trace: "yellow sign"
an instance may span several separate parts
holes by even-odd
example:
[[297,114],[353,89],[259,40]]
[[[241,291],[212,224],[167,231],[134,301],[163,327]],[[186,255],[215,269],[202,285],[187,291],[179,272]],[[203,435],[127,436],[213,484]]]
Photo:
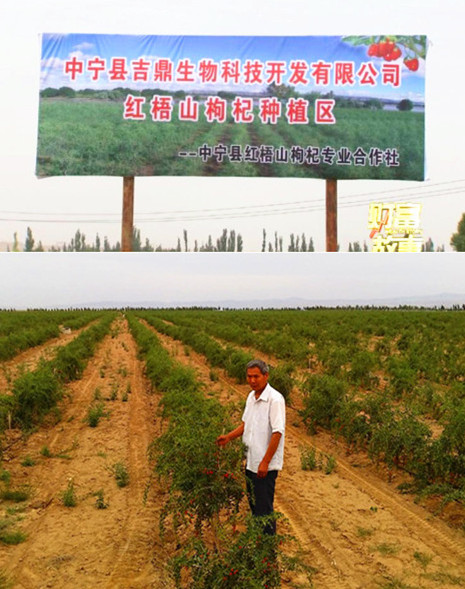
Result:
[[420,218],[422,205],[417,203],[378,203],[370,203],[369,210],[369,218],[368,227],[370,231],[370,237],[373,241],[372,248],[372,252],[421,252],[423,244],[423,232]]

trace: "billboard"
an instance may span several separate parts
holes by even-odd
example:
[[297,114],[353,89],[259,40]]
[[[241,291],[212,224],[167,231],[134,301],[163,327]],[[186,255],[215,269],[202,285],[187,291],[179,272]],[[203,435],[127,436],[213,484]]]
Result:
[[362,36],[252,37],[240,36],[152,36],[69,34],[42,34],[39,122],[36,172],[39,177],[62,175],[173,176],[250,176],[352,179],[425,179],[424,115],[426,36]]

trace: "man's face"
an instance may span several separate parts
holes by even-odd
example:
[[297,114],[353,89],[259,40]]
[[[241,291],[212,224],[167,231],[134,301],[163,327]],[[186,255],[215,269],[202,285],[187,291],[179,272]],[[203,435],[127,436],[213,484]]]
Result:
[[261,393],[266,386],[268,381],[268,373],[262,374],[258,367],[247,368],[247,381],[252,390],[257,393]]

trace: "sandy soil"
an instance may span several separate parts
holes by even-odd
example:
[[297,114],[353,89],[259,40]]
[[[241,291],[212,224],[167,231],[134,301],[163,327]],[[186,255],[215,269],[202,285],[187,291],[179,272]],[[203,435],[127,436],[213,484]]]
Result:
[[[130,588],[169,587],[164,570],[166,553],[157,536],[159,510],[164,500],[162,491],[152,484],[145,504],[144,497],[150,474],[147,453],[147,447],[161,429],[156,414],[157,399],[143,375],[143,367],[137,358],[135,344],[124,323],[119,321],[119,334],[115,337],[107,336],[88,366],[82,379],[68,387],[69,398],[62,403],[62,420],[55,426],[41,429],[20,444],[16,444],[4,456],[4,468],[10,472],[13,488],[28,485],[33,493],[24,511],[19,513],[18,527],[28,534],[27,540],[17,546],[0,546],[0,568],[7,571],[17,588],[38,589],[47,587],[64,588]],[[97,427],[92,428],[84,421],[93,399],[98,388],[109,416],[102,418]],[[122,489],[117,486],[112,466],[117,463],[125,464],[129,473],[130,484]],[[76,508],[64,507],[60,494],[66,490],[70,481],[74,483],[77,499]],[[109,504],[107,509],[97,509],[95,492],[103,490],[104,501]],[[33,467],[20,466],[26,455],[37,461]],[[47,459],[40,452],[45,445],[53,456]],[[127,401],[121,400],[129,384],[131,392],[127,396]],[[116,389],[117,400],[109,400]]]
[[[103,341],[81,380],[69,387],[70,397],[64,400],[62,408],[63,418],[58,424],[41,429],[6,452],[4,466],[11,474],[12,486],[29,485],[32,495],[23,511],[17,513],[19,527],[28,534],[27,541],[15,546],[0,546],[0,568],[7,571],[19,589],[64,588],[172,588],[163,565],[175,547],[161,541],[158,535],[158,515],[166,497],[155,481],[151,481],[147,501],[143,500],[150,474],[146,448],[162,428],[157,412],[158,396],[150,390],[125,321],[119,320],[118,334]],[[307,563],[316,569],[313,579],[315,589],[450,588],[465,586],[465,536],[395,490],[395,481],[390,485],[363,454],[346,456],[346,448],[323,433],[309,437],[294,408],[287,408],[285,467],[277,481],[276,507],[288,520],[283,526],[299,540]],[[178,361],[192,366],[205,386],[206,394],[216,395],[224,402],[240,403],[245,400],[249,388],[234,383],[221,371],[215,368],[216,379],[211,381],[211,369],[202,357],[167,337],[159,336]],[[302,446],[312,446],[320,453],[336,456],[337,466],[330,475],[322,470],[306,471],[301,470],[300,459]],[[84,420],[97,388],[110,415],[91,429]],[[118,462],[125,463],[130,475],[130,485],[118,489],[111,467]],[[78,501],[75,508],[65,508],[60,497],[71,479],[75,484]],[[295,575],[283,578],[283,587],[305,587]],[[108,509],[97,509],[95,492],[102,489]],[[37,461],[31,468],[20,465],[26,455]],[[54,457],[46,458],[40,454],[45,445]],[[131,391],[126,402],[121,399],[129,383]],[[117,400],[108,400],[117,388]]]

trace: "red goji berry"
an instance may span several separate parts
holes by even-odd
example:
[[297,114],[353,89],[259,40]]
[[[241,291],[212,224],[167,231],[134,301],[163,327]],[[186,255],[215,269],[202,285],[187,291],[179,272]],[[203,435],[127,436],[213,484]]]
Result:
[[379,51],[378,44],[375,43],[375,44],[370,45],[368,51],[368,55],[372,57],[378,57],[379,55]]
[[412,58],[414,59],[408,59],[404,60],[404,62],[407,68],[412,71],[417,71],[419,67],[419,60],[416,58]]

